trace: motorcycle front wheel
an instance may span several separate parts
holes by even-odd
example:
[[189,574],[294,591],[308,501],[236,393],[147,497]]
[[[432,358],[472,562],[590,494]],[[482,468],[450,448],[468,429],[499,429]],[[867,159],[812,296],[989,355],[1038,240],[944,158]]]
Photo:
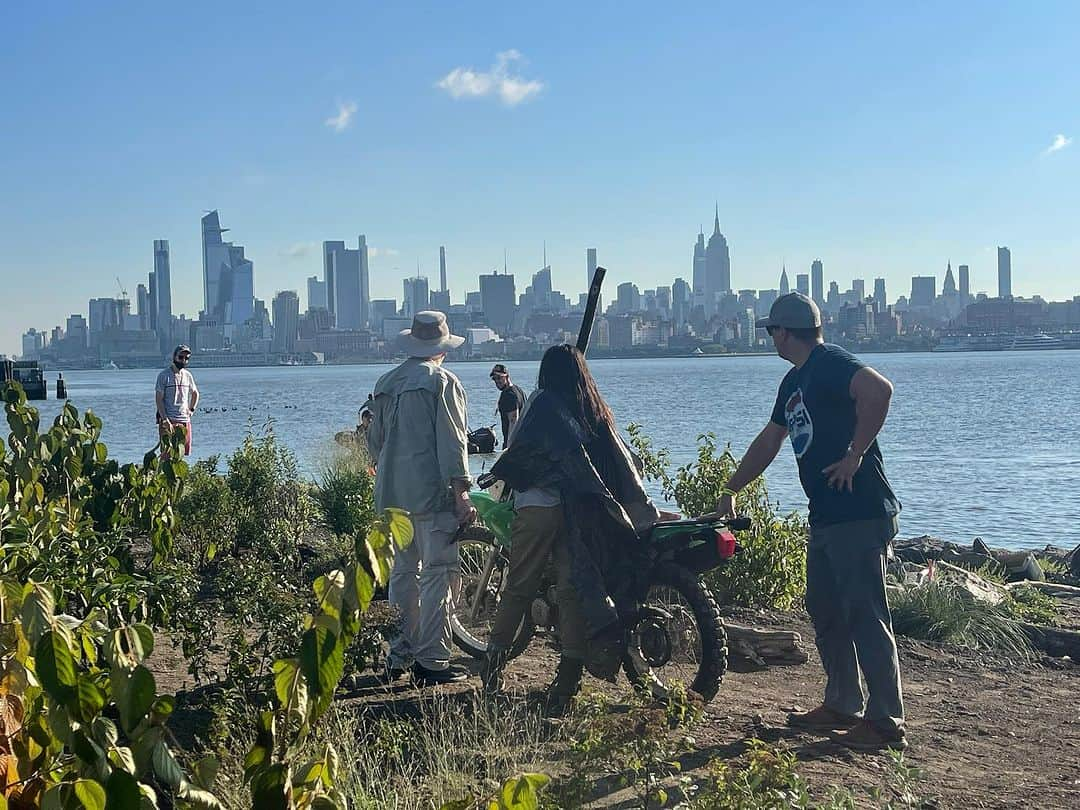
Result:
[[[507,551],[496,542],[491,532],[481,525],[474,525],[464,530],[459,538],[460,575],[452,584],[451,634],[456,645],[472,658],[483,659],[488,652],[490,635],[498,609],[509,569],[509,557]],[[535,630],[527,615],[522,621],[510,650],[510,658],[518,656],[528,645]]]
[[644,603],[640,619],[630,633],[627,652],[622,665],[631,682],[640,687],[665,684],[673,680],[680,681],[708,702],[717,694],[727,663],[727,635],[716,601],[699,576],[676,564],[666,563],[658,566]]

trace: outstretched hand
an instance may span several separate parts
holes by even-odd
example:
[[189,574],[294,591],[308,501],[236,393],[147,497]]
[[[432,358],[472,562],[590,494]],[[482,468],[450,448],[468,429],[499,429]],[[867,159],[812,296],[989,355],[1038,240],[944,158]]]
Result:
[[853,492],[853,479],[861,465],[862,457],[849,450],[840,460],[829,465],[822,470],[823,474],[827,476],[829,487],[841,491]]

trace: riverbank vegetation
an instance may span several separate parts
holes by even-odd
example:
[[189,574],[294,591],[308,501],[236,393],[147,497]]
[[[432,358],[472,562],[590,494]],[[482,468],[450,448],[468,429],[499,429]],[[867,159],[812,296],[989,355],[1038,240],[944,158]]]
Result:
[[[385,585],[394,549],[410,541],[412,525],[401,512],[375,513],[367,459],[345,453],[313,482],[300,477],[293,456],[276,441],[271,425],[250,434],[236,453],[188,466],[172,439],[136,464],[121,465],[108,457],[98,418],[69,406],[46,428],[15,386],[3,392],[9,436],[0,453],[0,632],[4,643],[0,687],[0,791],[10,807],[111,808],[364,808],[585,807],[619,789],[643,807],[846,807],[870,800],[877,806],[915,806],[915,772],[900,758],[889,768],[887,798],[811,784],[799,775],[794,756],[779,742],[747,744],[718,757],[707,778],[683,775],[683,764],[695,749],[702,707],[683,691],[661,706],[633,693],[591,692],[564,723],[545,722],[533,703],[488,705],[470,691],[417,702],[355,705],[348,700],[350,685],[378,663],[395,618],[376,597]],[[754,521],[737,558],[709,581],[725,604],[784,610],[797,606],[805,587],[805,521],[777,514],[762,481],[742,494],[738,507]],[[691,516],[710,510],[735,461],[712,437],[702,436],[698,458],[678,469],[633,426],[632,444],[667,497]]]

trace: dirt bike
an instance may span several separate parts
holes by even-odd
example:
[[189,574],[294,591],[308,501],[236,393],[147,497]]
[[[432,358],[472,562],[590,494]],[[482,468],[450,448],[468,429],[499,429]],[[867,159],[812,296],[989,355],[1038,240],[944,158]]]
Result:
[[[750,528],[749,518],[664,521],[657,524],[640,537],[643,563],[647,566],[647,590],[638,597],[639,608],[625,623],[626,646],[621,665],[630,682],[641,686],[679,680],[707,701],[716,695],[727,664],[726,631],[714,597],[701,579],[703,574],[727,562],[738,550],[733,532]],[[463,651],[476,658],[484,658],[488,648],[487,642],[508,574],[513,504],[476,490],[469,496],[479,515],[478,522],[459,533],[461,579],[456,588],[451,624],[454,641]],[[556,576],[551,563],[511,646],[510,658],[521,655],[535,635],[544,636],[557,648],[559,637],[559,612],[555,597]]]

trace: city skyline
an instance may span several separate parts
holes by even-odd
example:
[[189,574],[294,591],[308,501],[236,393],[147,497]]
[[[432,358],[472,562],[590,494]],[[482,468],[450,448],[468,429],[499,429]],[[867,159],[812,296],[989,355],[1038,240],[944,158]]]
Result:
[[[1018,9],[967,6],[905,10],[885,19],[868,9],[726,9],[724,59],[698,46],[698,30],[718,13],[713,5],[693,4],[662,15],[627,7],[615,28],[602,8],[544,7],[488,16],[445,9],[336,9],[333,23],[271,4],[257,22],[241,9],[214,9],[225,29],[244,31],[223,61],[198,5],[169,12],[149,6],[118,14],[76,7],[51,16],[26,5],[4,10],[12,46],[0,54],[0,67],[23,78],[4,94],[10,127],[0,129],[0,270],[6,294],[19,301],[19,319],[0,318],[0,352],[17,353],[23,329],[50,329],[92,298],[112,294],[117,275],[133,294],[150,271],[147,243],[169,239],[174,313],[200,310],[202,252],[192,213],[218,208],[255,266],[255,294],[269,305],[278,290],[297,289],[320,270],[322,241],[368,235],[372,299],[396,298],[417,262],[436,286],[439,245],[446,246],[449,285],[458,301],[477,275],[501,266],[504,249],[521,288],[541,265],[545,241],[554,288],[582,291],[582,252],[595,246],[613,281],[649,287],[660,279],[687,278],[694,233],[717,198],[736,288],[770,289],[785,262],[793,282],[821,257],[830,279],[885,277],[890,290],[903,291],[913,275],[940,274],[947,261],[969,265],[971,289],[997,292],[996,246],[1013,249],[1012,293],[1060,299],[1075,295],[1080,257],[1074,190],[1080,177],[1073,101],[1080,78],[1050,66],[1070,63],[1080,8],[1051,2],[1054,27]],[[409,31],[409,36],[371,37],[362,50],[349,47],[357,30]],[[140,30],[169,30],[168,59],[155,39],[135,35]],[[212,63],[217,92],[207,93],[194,77]]]

